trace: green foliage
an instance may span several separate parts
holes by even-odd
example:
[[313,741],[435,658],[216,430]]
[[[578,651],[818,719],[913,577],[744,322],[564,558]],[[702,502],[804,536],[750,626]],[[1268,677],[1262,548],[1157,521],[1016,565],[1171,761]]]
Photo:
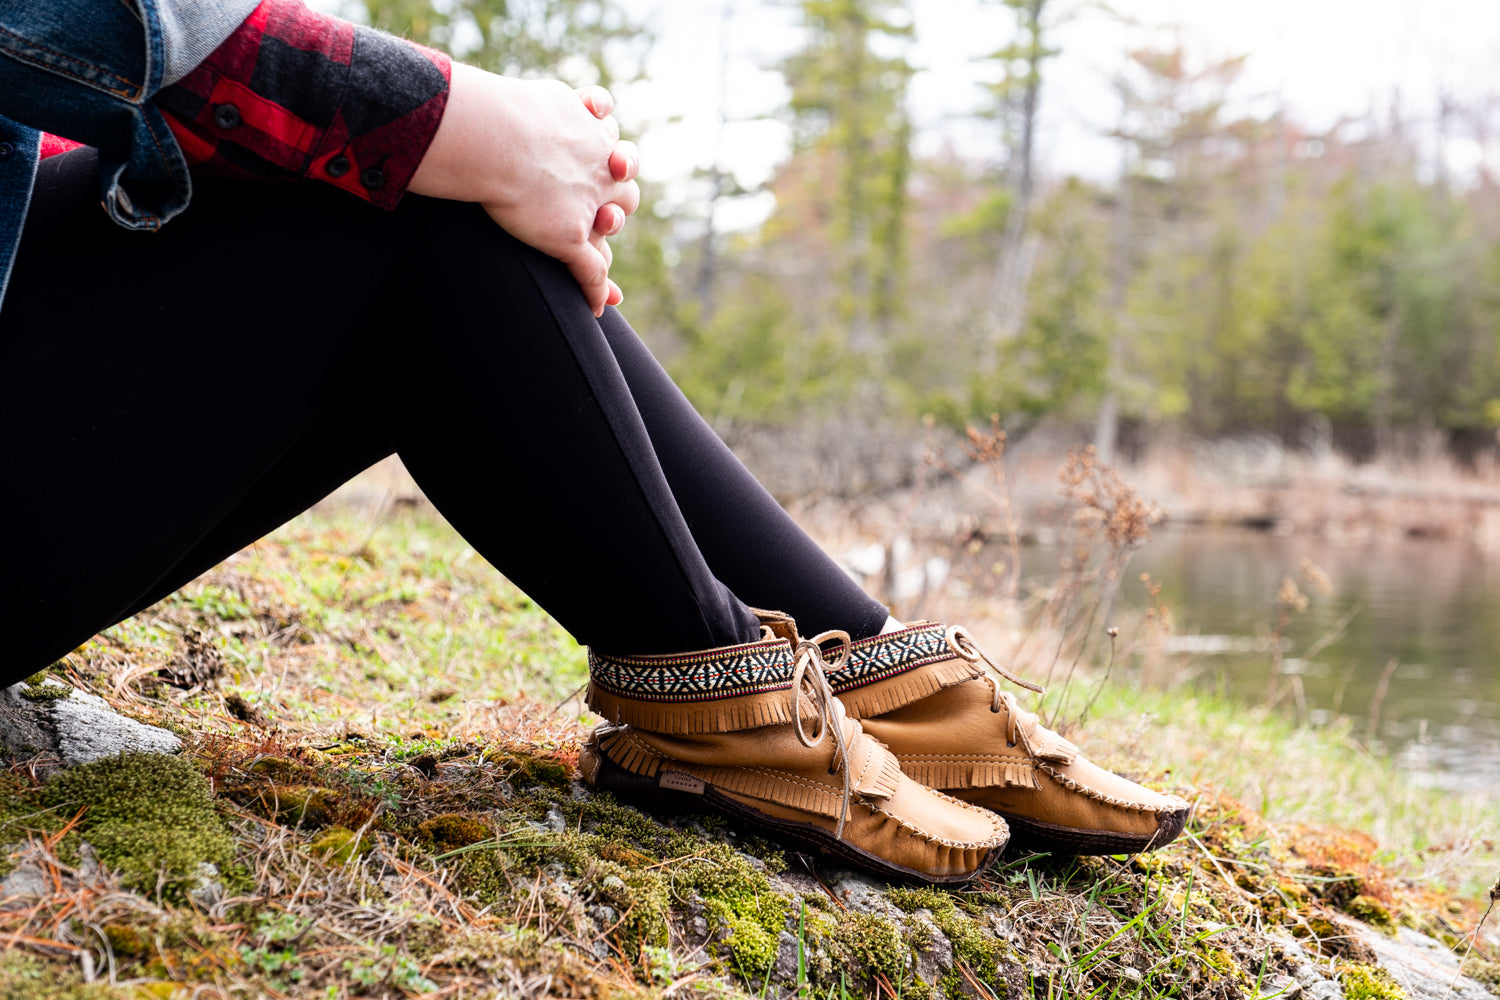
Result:
[[74,689],[70,686],[46,683],[51,674],[50,668],[26,678],[22,683],[21,694],[25,699],[35,702],[45,702],[66,699],[72,695]]
[[813,210],[828,220],[828,252],[832,260],[834,314],[846,333],[853,354],[874,354],[897,314],[905,265],[908,182],[912,167],[911,141],[912,125],[904,101],[913,68],[904,57],[879,54],[912,37],[912,22],[904,0],[802,0],[800,5],[809,43],[782,67],[790,88],[795,143],[801,154],[819,162],[823,181],[810,191]]
[[744,419],[765,422],[782,422],[816,402],[825,402],[847,392],[857,377],[858,365],[844,355],[840,338],[830,332],[822,335],[801,330],[786,295],[772,282],[753,278],[748,285],[754,289],[725,302],[705,331],[691,331],[684,350],[671,360],[670,371],[689,398],[715,424]]
[[607,87],[638,76],[651,40],[641,25],[630,18],[622,6],[610,0],[458,0],[440,5],[427,0],[358,0],[347,0],[352,10],[373,25],[444,50],[467,63],[506,75],[558,77],[578,86],[597,83]]
[[1406,1000],[1408,994],[1391,976],[1387,971],[1377,966],[1350,964],[1341,967],[1340,976],[1346,1000]]
[[1029,313],[1020,335],[1004,345],[1002,371],[1006,391],[1002,397],[982,401],[976,409],[979,414],[997,409],[1005,399],[1013,409],[1034,416],[1056,411],[1075,416],[1091,414],[1104,389],[1112,324],[1104,309],[1106,231],[1095,207],[1097,195],[1077,184],[1066,187],[1050,200],[1036,219],[1036,232],[1047,243],[1048,252],[1034,276]]
[[164,898],[181,901],[197,880],[204,863],[225,871],[233,861],[234,845],[227,828],[215,811],[213,794],[206,780],[190,762],[177,756],[128,753],[63,770],[44,787],[42,801],[48,807],[82,813],[75,835],[91,845],[101,864],[119,871],[125,886],[154,895],[159,887]]

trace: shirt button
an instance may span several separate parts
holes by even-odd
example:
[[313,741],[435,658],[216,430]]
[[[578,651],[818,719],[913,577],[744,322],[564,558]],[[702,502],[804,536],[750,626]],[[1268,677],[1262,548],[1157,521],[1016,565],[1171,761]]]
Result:
[[227,130],[238,127],[242,122],[241,113],[235,105],[228,103],[217,105],[214,109],[214,121],[219,127]]
[[350,169],[350,163],[347,157],[342,154],[339,154],[328,160],[325,165],[324,169],[327,175],[333,178],[339,178],[347,174]]
[[13,144],[9,142],[0,142],[0,161],[6,160],[12,156],[15,150]]
[[363,186],[368,189],[377,189],[383,186],[386,179],[382,170],[375,167],[364,169],[360,176],[360,180]]

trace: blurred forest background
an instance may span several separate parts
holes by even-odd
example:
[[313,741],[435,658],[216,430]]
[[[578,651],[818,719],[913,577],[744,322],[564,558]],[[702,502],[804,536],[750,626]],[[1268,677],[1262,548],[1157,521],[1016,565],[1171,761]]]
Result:
[[[1062,25],[1086,10],[1106,31],[1111,15],[1070,0],[995,0],[1008,31],[992,40],[987,86],[952,95],[952,113],[993,131],[999,156],[918,155],[908,98],[913,19],[904,0],[801,0],[789,4],[801,29],[795,51],[775,65],[790,96],[775,115],[791,126],[791,151],[766,184],[775,206],[758,228],[727,230],[725,206],[754,195],[718,166],[667,190],[647,184],[647,204],[616,243],[616,275],[629,296],[627,315],[721,434],[818,421],[848,429],[879,422],[988,423],[991,413],[1015,437],[1043,423],[1095,444],[1106,459],[1160,442],[1262,434],[1290,448],[1335,450],[1358,462],[1438,449],[1466,464],[1495,450],[1500,404],[1500,192],[1482,167],[1458,181],[1433,149],[1462,134],[1483,147],[1500,121],[1500,101],[1446,96],[1417,122],[1396,106],[1309,132],[1290,104],[1257,114],[1235,98],[1247,57],[1206,58],[1181,35],[1121,32],[1121,58],[1109,81],[1119,110],[1107,134],[1119,161],[1111,181],[1063,176],[1041,161],[1036,135]],[[616,85],[641,76],[653,39],[633,11],[609,0],[344,0],[342,11],[497,71]],[[1128,37],[1159,42],[1125,50]]]
[[[1500,624],[1500,185],[1500,87],[1485,45],[1500,53],[1500,12],[1442,19],[1444,0],[1267,0],[1213,40],[1195,26],[1143,22],[1140,11],[1174,9],[1164,0],[839,0],[321,0],[326,5],[497,71],[608,85],[619,95],[623,129],[644,144],[644,206],[613,244],[626,315],[715,428],[819,542],[899,617],[955,619],[1012,639],[993,646],[1049,682],[1058,663],[1128,662],[1143,676],[1215,687],[1251,703],[1293,704],[1304,724],[1351,716],[1425,783],[1492,790],[1500,780]],[[686,142],[699,169],[653,167],[653,135],[670,135],[673,115],[697,116]],[[1340,100],[1366,109],[1346,113],[1326,99],[1357,68],[1367,75]],[[1089,108],[1077,97],[1082,76],[1093,78]],[[1308,66],[1325,82],[1291,81]],[[1159,513],[1169,525],[1144,544]],[[1178,12],[1211,17],[1186,0]]]

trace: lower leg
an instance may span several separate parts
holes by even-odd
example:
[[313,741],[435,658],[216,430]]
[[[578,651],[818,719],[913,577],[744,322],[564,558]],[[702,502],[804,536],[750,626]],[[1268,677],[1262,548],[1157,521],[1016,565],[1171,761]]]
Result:
[[[83,152],[46,163],[0,325],[0,366],[7,377],[0,420],[15,429],[0,512],[26,532],[13,543],[0,582],[0,601],[30,622],[26,637],[8,659],[13,676],[36,669],[102,628],[166,593],[309,505],[369,462],[398,449],[471,543],[585,641],[641,651],[703,648],[755,638],[755,619],[707,569],[673,503],[607,348],[572,316],[576,288],[556,311],[548,301],[552,264],[515,243],[472,207],[414,199],[390,216],[326,191],[202,184],[192,210],[157,235],[124,233],[96,212],[92,163]],[[420,313],[417,303],[457,304],[437,317]]]
[[669,485],[713,573],[749,605],[780,610],[792,615],[805,635],[841,628],[857,639],[877,634],[889,621],[888,609],[867,594],[802,530],[709,427],[619,314],[609,309],[600,323],[643,419]]

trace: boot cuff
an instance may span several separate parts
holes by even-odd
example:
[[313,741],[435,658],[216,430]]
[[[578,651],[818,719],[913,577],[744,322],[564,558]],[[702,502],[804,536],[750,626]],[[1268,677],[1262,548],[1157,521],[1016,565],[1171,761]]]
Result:
[[842,664],[827,673],[830,685],[853,717],[862,718],[883,714],[905,706],[945,688],[981,676],[983,672],[976,664],[957,655],[947,641],[945,624],[921,621],[896,631],[853,642]]
[[590,682],[587,698],[589,708],[611,723],[621,723],[664,734],[722,733],[792,722],[794,709],[790,687],[793,667],[793,646],[784,638],[770,638],[760,642],[685,654],[612,656],[589,650]]

